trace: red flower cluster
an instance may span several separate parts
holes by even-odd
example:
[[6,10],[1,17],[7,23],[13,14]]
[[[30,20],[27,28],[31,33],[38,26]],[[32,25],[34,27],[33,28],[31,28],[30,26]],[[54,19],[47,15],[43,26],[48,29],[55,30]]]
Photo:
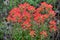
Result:
[[55,31],[57,30],[56,24],[55,20],[51,20],[49,23],[50,25],[49,26],[51,32],[52,30]]
[[[40,7],[36,9],[34,8],[36,7],[29,5],[31,4],[26,3],[22,4],[19,4],[18,7],[13,8],[9,13],[9,14],[7,18],[8,21],[13,22],[17,22],[21,24],[19,25],[21,25],[23,29],[29,29],[30,31],[30,34],[33,38],[35,34],[36,36],[35,31],[31,31],[32,30],[33,30],[31,27],[32,23],[31,25],[31,21],[33,21],[39,23],[44,23],[45,21],[46,20],[50,18],[54,18],[55,14],[55,12],[51,9],[53,8],[52,5],[45,3],[47,2],[42,2],[44,3],[41,3]],[[48,23],[50,24],[49,27],[52,32],[52,28],[55,32],[57,30],[56,26],[56,22],[53,20]],[[40,32],[41,35],[47,36],[47,32],[45,31]],[[34,18],[33,19],[33,20],[30,19]],[[33,13],[34,13],[34,14],[33,15]]]
[[30,23],[31,19],[30,21],[31,17],[30,11],[34,12],[35,11],[35,7],[30,5],[31,4],[25,3],[24,4],[20,4],[18,5],[19,7],[14,8],[10,11],[8,16],[7,19],[8,21],[17,22],[19,23],[22,22],[21,26],[22,24],[22,28],[28,28],[32,25]]
[[31,36],[34,37],[36,35],[34,30],[31,30],[30,33]]
[[20,13],[20,9],[18,8],[13,8],[9,13],[9,14],[7,18],[8,21],[17,22],[15,21],[21,22],[22,17]]
[[39,32],[41,33],[39,34],[44,35],[44,37],[47,37],[48,35],[46,31]]
[[44,3],[41,3],[40,7],[36,9],[34,16],[34,19],[35,21],[40,23],[40,22],[44,23],[43,22],[50,17],[52,17],[52,19],[55,15],[56,13],[51,9],[53,8],[52,5],[45,3],[47,2],[42,2]]

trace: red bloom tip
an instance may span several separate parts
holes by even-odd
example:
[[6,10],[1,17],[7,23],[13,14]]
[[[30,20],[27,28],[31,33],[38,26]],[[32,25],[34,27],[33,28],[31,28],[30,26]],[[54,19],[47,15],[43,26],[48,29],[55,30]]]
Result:
[[32,30],[32,32],[31,30],[29,34],[32,36],[30,37],[34,37],[36,35],[34,30]]
[[56,21],[55,20],[51,20],[49,23],[49,24],[54,25],[56,25]]
[[39,32],[41,33],[39,34],[44,35],[44,37],[47,37],[48,35],[46,31]]

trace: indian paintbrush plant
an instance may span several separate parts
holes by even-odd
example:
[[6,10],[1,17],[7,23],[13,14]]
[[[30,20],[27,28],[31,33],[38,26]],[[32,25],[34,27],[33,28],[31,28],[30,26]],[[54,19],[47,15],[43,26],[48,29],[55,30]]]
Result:
[[[16,30],[18,31],[14,32],[16,33],[12,32],[17,35],[13,35],[16,37],[12,37],[16,40],[45,40],[45,39],[49,40],[49,36],[52,31],[57,31],[58,30],[56,24],[56,20],[55,22],[54,18],[56,14],[54,10],[52,8],[54,7],[50,4],[45,3],[47,2],[42,2],[40,6],[38,8],[34,8],[36,7],[30,5],[30,4],[26,2],[22,4],[17,5],[19,6],[17,7],[15,7],[10,10],[9,14],[6,19],[7,19],[8,23],[9,22],[15,23],[13,24],[17,26],[14,26],[18,28]],[[16,23],[17,23],[17,24],[16,25]],[[18,24],[19,24],[19,25],[18,26]]]

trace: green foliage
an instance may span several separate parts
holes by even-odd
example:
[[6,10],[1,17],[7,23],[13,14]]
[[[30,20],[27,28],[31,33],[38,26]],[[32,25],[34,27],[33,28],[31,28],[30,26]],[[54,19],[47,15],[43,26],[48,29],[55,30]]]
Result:
[[10,2],[8,9],[12,9],[12,8],[17,6],[20,2],[20,0],[9,0],[9,4]]
[[[22,30],[22,28],[21,28],[20,24],[17,23],[13,26],[13,30],[11,31],[12,32],[12,37],[14,40],[36,40],[39,39],[40,36],[39,36],[39,34],[37,34],[37,33],[39,33],[39,30],[42,31],[44,29],[44,30],[48,30],[48,28],[46,28],[46,24],[45,25],[42,25],[43,27],[41,27],[41,29],[38,28],[38,26],[32,23],[35,26],[31,28],[36,30],[36,33],[37,35],[36,36],[35,38],[30,37],[30,35],[29,35],[29,31],[26,30]],[[24,2],[28,2],[30,4],[34,6],[37,7],[39,3],[41,3],[43,1],[47,2],[47,3],[52,4],[55,7],[53,8],[55,11],[56,7],[55,6],[56,4],[55,3],[56,3],[56,0],[9,0],[9,2],[10,4],[7,6],[3,4],[3,0],[0,0],[0,13],[2,13],[5,12],[5,9],[9,9],[9,10],[12,9],[13,7],[17,7],[18,6],[18,4],[24,3]],[[6,31],[4,28],[5,28],[5,25],[2,24],[2,23],[0,23],[0,39],[2,39],[3,37],[4,30]],[[49,40],[49,37],[46,39]],[[1,29],[2,27],[4,30]],[[38,30],[38,29],[40,29]],[[7,7],[7,8],[6,7]],[[1,20],[1,19],[0,19]],[[48,32],[49,33],[49,32]]]
[[10,9],[15,6],[15,8],[18,4],[22,3],[27,2],[32,5],[36,7],[39,5],[37,4],[39,4],[43,1],[44,1],[55,6],[53,7],[55,7],[56,0],[10,0],[10,4],[9,7]]
[[22,29],[20,25],[20,24],[17,23],[15,24],[14,24],[13,28],[14,26],[12,33],[12,38],[15,40],[30,40],[30,36],[28,32],[30,31],[24,30]]
[[4,32],[4,31],[1,29],[5,27],[2,25],[4,24],[0,23],[0,39],[2,40],[4,35],[3,36]]
[[3,33],[0,29],[0,39],[3,39]]
[[0,0],[0,15],[3,7],[3,0]]

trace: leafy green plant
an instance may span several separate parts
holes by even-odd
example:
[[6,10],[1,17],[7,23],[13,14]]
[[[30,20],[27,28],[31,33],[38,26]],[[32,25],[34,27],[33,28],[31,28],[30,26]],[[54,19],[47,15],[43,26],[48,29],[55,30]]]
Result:
[[37,4],[39,4],[43,1],[44,1],[48,3],[54,5],[54,10],[55,8],[55,6],[56,0],[51,1],[53,0],[9,0],[10,2],[9,8],[11,9],[13,6],[17,6],[17,4],[22,3],[28,2],[30,4],[36,7],[39,5]]
[[[32,29],[36,31],[36,36],[35,37],[32,37],[29,35],[29,30],[24,30],[21,28],[21,25],[19,23],[14,24],[13,29],[11,32],[12,33],[12,40],[37,40],[38,39],[39,40],[40,38],[41,37],[41,40],[45,40],[44,36],[43,35],[38,34],[40,32],[44,30],[46,30],[47,31],[48,35],[50,35],[48,31],[50,29],[45,26],[48,26],[48,24],[45,23],[44,25],[36,25],[36,24],[34,24],[34,22],[30,23],[33,24]],[[36,7],[38,6],[38,4],[40,4],[40,2],[45,1],[50,4],[54,5],[54,9],[55,9],[55,2],[56,2],[56,0],[53,0],[53,1],[52,0],[9,0],[10,3],[7,9],[9,10],[12,9],[13,7],[17,7],[18,6],[18,4],[21,4],[22,3],[22,4],[24,3],[27,2],[32,5]],[[3,33],[4,33],[4,31],[7,33],[6,31],[8,31],[4,29],[4,30],[1,30],[2,26],[3,28],[6,28],[7,26],[2,24],[2,23],[0,23],[0,29],[1,31],[0,31],[0,34],[1,35],[0,38],[3,38]],[[0,6],[0,8],[4,7],[3,10],[4,10],[4,8],[6,9],[6,6],[5,7],[4,6],[2,6],[3,4]],[[50,40],[50,36],[47,37],[46,40]],[[40,29],[39,26],[43,26]],[[29,10],[28,12],[32,10]],[[14,12],[18,10],[16,10]],[[8,32],[9,33],[9,31]],[[3,11],[4,12],[4,11]],[[13,12],[13,11],[12,11]],[[18,13],[18,12],[17,12]],[[14,21],[14,20],[13,20]],[[41,36],[42,36],[42,37]]]
[[3,27],[2,23],[0,23],[0,40],[3,40],[4,34],[4,30],[3,32],[4,25]]
[[[8,22],[10,22],[14,23],[12,33],[12,38],[15,40],[49,40],[50,38],[50,32],[55,31],[57,31],[58,30],[56,24],[55,20],[51,18],[54,18],[56,13],[55,13],[53,9],[52,10],[53,6],[50,4],[45,3],[47,2],[42,2],[40,6],[38,8],[34,8],[36,7],[29,5],[31,4],[24,2],[26,3],[20,4],[19,5],[19,6],[12,9],[9,13],[11,13],[6,17],[8,18],[6,18]],[[47,12],[46,13],[46,11],[47,11]]]

